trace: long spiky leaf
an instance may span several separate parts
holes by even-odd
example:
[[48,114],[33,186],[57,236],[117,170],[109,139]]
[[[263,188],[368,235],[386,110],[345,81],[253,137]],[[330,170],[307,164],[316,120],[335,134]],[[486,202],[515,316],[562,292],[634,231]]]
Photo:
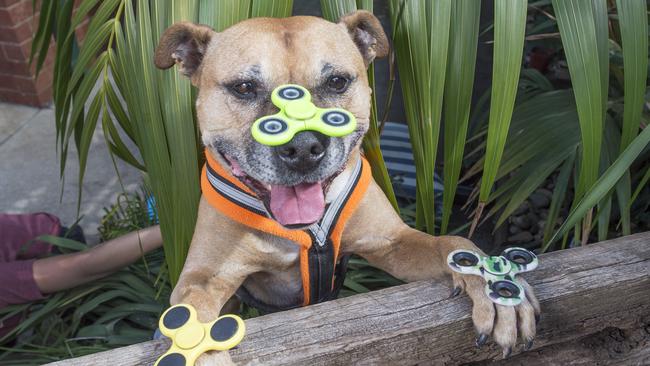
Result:
[[485,156],[485,164],[481,184],[479,200],[485,204],[493,187],[505,145],[514,106],[521,64],[526,21],[527,0],[502,0],[494,2],[495,8],[494,51],[493,55],[494,63],[490,115]]
[[452,5],[450,35],[449,54],[447,64],[447,72],[444,99],[444,117],[445,121],[444,136],[444,164],[443,177],[444,181],[443,204],[443,214],[441,226],[441,233],[446,234],[458,184],[458,180],[461,169],[470,113],[471,99],[474,80],[477,47],[479,30],[481,1],[471,0],[455,0]]
[[[606,71],[606,60],[602,59],[607,56],[606,42],[607,32],[607,26],[603,24],[607,19],[602,10],[605,0],[553,0],[552,4],[556,15],[572,81],[581,129],[582,141],[582,149],[578,184],[576,190],[575,201],[580,200],[585,192],[594,184],[598,177],[605,109],[603,103],[607,97],[604,93],[607,89],[603,83],[607,82]],[[590,223],[586,214],[585,230],[589,231]]]

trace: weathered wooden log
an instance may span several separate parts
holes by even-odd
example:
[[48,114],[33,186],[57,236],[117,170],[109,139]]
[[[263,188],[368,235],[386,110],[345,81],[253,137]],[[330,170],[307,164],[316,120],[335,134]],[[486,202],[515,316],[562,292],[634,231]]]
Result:
[[645,366],[650,365],[650,318],[645,325],[632,329],[607,328],[597,333],[566,343],[558,343],[526,352],[504,360],[496,361],[482,361],[470,364],[474,366],[564,366],[568,364],[572,366],[611,366],[615,365],[636,366]]
[[[239,347],[230,353],[237,364],[304,365],[388,364],[393,365],[432,364],[457,364],[500,359],[501,351],[494,343],[480,350],[473,345],[475,335],[471,320],[471,303],[468,297],[448,298],[449,288],[442,284],[423,281],[404,285],[285,312],[268,315],[246,321],[247,335]],[[609,327],[636,329],[645,325],[650,311],[650,231],[569,250],[541,255],[539,269],[524,275],[534,287],[542,306],[542,315],[533,351],[555,344],[566,344]],[[50,364],[54,366],[102,365],[151,365],[167,347],[166,341],[152,341],[119,349]],[[512,354],[520,353],[522,349],[515,349]]]

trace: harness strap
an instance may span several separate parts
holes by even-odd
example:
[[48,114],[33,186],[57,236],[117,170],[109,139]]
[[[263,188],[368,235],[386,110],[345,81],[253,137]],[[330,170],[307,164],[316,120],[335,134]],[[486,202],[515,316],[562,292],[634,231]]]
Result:
[[201,186],[204,197],[213,207],[231,219],[254,229],[287,239],[300,246],[300,270],[304,297],[302,306],[329,300],[338,294],[345,272],[339,273],[341,266],[337,266],[342,233],[346,223],[358,205],[366,190],[371,178],[370,166],[363,157],[356,163],[352,174],[346,183],[343,192],[332,202],[327,207],[322,219],[305,230],[291,230],[284,227],[271,218],[264,205],[249,188],[223,168],[206,149],[206,163],[202,171]]

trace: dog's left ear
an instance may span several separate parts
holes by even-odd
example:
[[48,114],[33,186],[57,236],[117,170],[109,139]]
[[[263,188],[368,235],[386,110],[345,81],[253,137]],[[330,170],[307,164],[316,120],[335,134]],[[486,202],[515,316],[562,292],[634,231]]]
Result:
[[339,24],[343,24],[363,57],[366,67],[376,58],[381,58],[387,56],[389,51],[389,43],[384,31],[379,21],[371,12],[363,10],[359,10],[343,16],[339,20]]
[[180,72],[189,78],[194,85],[198,85],[202,61],[208,46],[211,40],[216,33],[213,29],[205,25],[196,24],[189,22],[178,22],[167,28],[161,36],[159,43],[155,50],[154,61],[157,68],[164,69],[170,68],[176,64]]

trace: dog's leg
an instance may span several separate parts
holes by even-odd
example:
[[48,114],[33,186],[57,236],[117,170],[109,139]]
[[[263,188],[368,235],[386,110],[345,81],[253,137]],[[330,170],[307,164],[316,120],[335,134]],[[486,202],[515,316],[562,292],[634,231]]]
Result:
[[[214,211],[202,198],[199,208],[197,223],[191,246],[182,272],[179,280],[171,295],[170,301],[172,305],[186,303],[192,305],[197,311],[199,321],[204,322],[215,320],[247,276],[259,270],[264,263],[260,260],[261,256],[254,243],[255,237]],[[201,356],[197,361],[197,365],[233,365],[228,352],[211,352]]]
[[435,237],[413,229],[404,224],[392,208],[376,184],[371,184],[365,197],[354,216],[348,224],[343,238],[345,251],[359,254],[368,260],[370,264],[386,271],[397,278],[410,282],[419,280],[451,278],[453,282],[452,295],[456,295],[464,290],[473,301],[473,321],[478,333],[477,346],[482,346],[491,334],[504,351],[504,356],[509,355],[517,340],[518,332],[524,342],[524,348],[530,348],[536,332],[536,320],[539,315],[539,304],[530,286],[523,279],[518,278],[526,290],[526,300],[517,307],[510,307],[495,305],[484,292],[485,283],[482,278],[470,275],[462,275],[450,270],[446,261],[449,252],[459,249],[466,249],[481,252],[471,241],[460,237],[452,236]]
[[[244,265],[238,266],[236,262],[231,262],[228,266],[230,271],[224,269],[199,267],[184,272],[173,292],[171,299],[171,304],[188,303],[195,307],[200,321],[205,322],[211,321],[217,318],[228,303],[247,274],[236,269],[238,267],[242,269],[248,267]],[[234,365],[228,352],[208,352],[197,359],[196,366],[217,366]]]

